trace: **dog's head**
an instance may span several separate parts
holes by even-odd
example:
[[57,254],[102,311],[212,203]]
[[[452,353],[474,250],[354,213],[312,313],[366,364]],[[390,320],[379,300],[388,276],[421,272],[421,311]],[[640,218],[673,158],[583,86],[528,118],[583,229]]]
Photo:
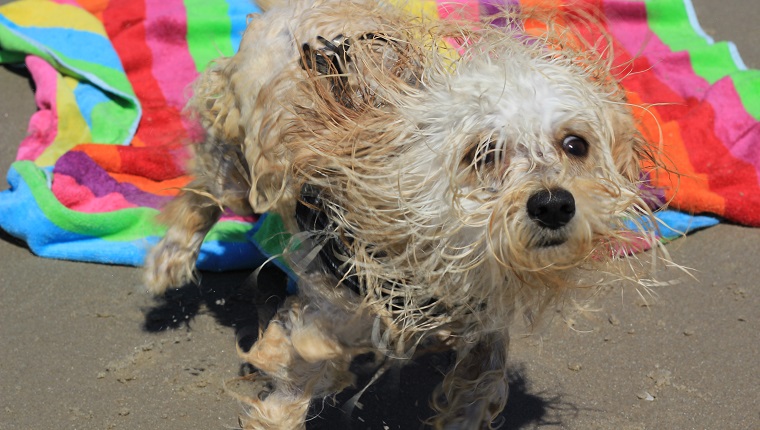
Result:
[[642,145],[629,109],[617,87],[601,81],[569,58],[537,46],[506,41],[500,44],[472,47],[478,51],[459,63],[454,73],[430,78],[426,90],[426,100],[411,109],[422,144],[410,149],[410,159],[431,158],[430,167],[441,166],[446,175],[438,180],[445,183],[444,201],[450,206],[448,216],[462,225],[460,240],[485,249],[487,254],[511,270],[532,272],[562,270],[584,263],[620,232],[623,218],[641,213],[638,159]]

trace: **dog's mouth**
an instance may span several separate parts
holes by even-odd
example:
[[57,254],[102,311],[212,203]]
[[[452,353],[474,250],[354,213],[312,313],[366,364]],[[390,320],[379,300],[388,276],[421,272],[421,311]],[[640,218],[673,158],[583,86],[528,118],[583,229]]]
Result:
[[567,242],[567,238],[549,238],[543,239],[538,241],[535,245],[535,247],[540,248],[548,248],[557,247],[562,245]]
[[567,243],[570,237],[569,232],[564,229],[560,230],[553,230],[541,229],[535,232],[529,244],[533,249],[542,250],[559,247]]

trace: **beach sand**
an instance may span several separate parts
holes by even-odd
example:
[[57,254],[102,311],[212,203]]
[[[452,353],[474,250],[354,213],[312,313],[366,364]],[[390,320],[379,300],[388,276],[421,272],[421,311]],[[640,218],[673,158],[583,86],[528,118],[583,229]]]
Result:
[[[5,234],[0,241],[0,429],[223,429],[236,427],[240,406],[223,391],[223,382],[238,375],[242,369],[235,350],[235,329],[256,319],[246,280],[248,273],[204,274],[203,288],[186,287],[159,301],[143,292],[140,269],[42,259]],[[760,230],[722,224],[667,244],[672,260],[693,270],[694,279],[663,267],[663,277],[677,283],[654,288],[654,296],[639,296],[634,289],[604,289],[594,304],[594,309],[569,321],[557,316],[542,332],[512,337],[510,399],[505,415],[507,429],[760,429]],[[322,412],[308,423],[311,429],[418,429],[427,414],[427,390],[441,378],[438,370],[447,357],[434,357],[388,375],[365,394],[350,419],[331,401],[317,407]],[[748,67],[760,67],[759,3],[755,0],[693,0],[703,28],[718,40],[734,40]],[[31,88],[25,76],[0,68],[0,177],[4,178],[35,107]]]

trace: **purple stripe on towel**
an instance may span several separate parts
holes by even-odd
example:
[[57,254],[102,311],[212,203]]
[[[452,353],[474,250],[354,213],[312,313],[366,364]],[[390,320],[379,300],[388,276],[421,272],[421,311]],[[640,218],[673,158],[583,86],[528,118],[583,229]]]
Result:
[[53,172],[67,175],[73,178],[81,185],[87,188],[97,197],[102,197],[111,193],[119,193],[129,202],[138,206],[144,206],[158,209],[166,202],[167,197],[159,196],[143,191],[131,184],[117,181],[106,172],[85,153],[78,151],[70,151],[60,157]]

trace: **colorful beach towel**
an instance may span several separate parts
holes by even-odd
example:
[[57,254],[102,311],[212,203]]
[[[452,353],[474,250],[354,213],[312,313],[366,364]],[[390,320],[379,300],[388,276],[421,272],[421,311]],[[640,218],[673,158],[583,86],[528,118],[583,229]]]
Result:
[[[34,253],[46,257],[115,264],[141,265],[147,250],[165,231],[152,220],[161,206],[190,180],[184,169],[187,153],[185,144],[193,138],[193,127],[180,116],[190,82],[217,56],[234,54],[247,21],[245,15],[257,11],[250,0],[22,0],[0,7],[0,63],[25,63],[35,82],[38,110],[30,120],[28,137],[22,141],[7,178],[10,188],[0,193],[0,228],[25,241]],[[678,180],[668,175],[653,175],[652,180],[676,209],[659,213],[660,219],[674,230],[661,229],[664,240],[723,220],[760,227],[760,126],[760,72],[746,69],[732,43],[714,43],[699,27],[689,0],[653,0],[645,4],[623,0],[564,0],[602,12],[615,44],[617,61],[631,70],[623,82],[634,103],[651,106],[644,125],[648,134],[660,134],[668,167],[682,174]],[[203,245],[198,264],[201,269],[220,270],[257,267],[265,258],[251,242],[277,232],[277,226],[266,223],[267,217],[244,219],[228,214],[213,229]],[[432,12],[443,18],[462,5],[474,16],[493,12],[494,0],[459,0],[455,3],[441,0]]]

